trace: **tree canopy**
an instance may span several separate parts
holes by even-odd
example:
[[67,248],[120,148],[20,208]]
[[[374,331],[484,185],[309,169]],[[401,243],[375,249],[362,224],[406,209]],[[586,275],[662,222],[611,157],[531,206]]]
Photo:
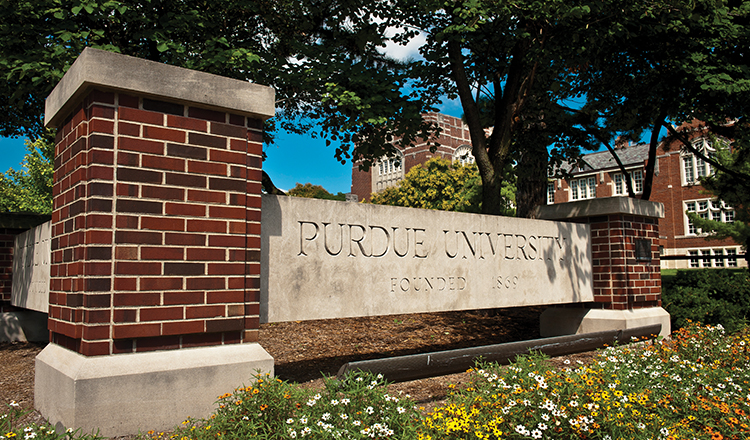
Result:
[[[645,130],[652,130],[653,153],[661,127],[696,117],[712,124],[746,117],[750,86],[747,50],[750,45],[750,0],[654,0],[649,2],[612,0],[519,0],[514,2],[421,0],[369,1],[353,0],[98,0],[0,0],[0,67],[5,76],[0,83],[0,135],[40,136],[43,100],[86,45],[271,86],[277,90],[278,117],[268,124],[269,141],[276,127],[327,137],[339,161],[353,160],[366,170],[377,159],[440,129],[420,117],[444,97],[460,98],[482,182],[482,212],[498,214],[504,212],[503,181],[510,178],[513,163],[519,164],[519,214],[526,215],[542,199],[545,171],[564,160],[574,161],[582,148],[609,146],[618,135],[638,136]],[[405,43],[420,34],[426,39],[419,59],[396,61],[382,54],[386,43]],[[493,110],[487,122],[480,109],[483,98]],[[648,188],[655,158],[652,153],[646,175]]]
[[294,188],[288,191],[286,195],[292,196],[310,198],[344,201],[346,200],[346,194],[339,192],[335,195],[326,190],[325,188],[320,185],[314,185],[310,183],[303,184],[297,183]]
[[21,170],[15,170],[11,167],[6,173],[0,173],[0,212],[30,212],[44,214],[52,214],[53,163],[54,147],[52,143],[42,138],[33,142],[27,141],[26,146],[27,153],[23,161]]
[[409,78],[404,65],[383,56],[378,48],[385,43],[385,30],[389,26],[388,5],[352,0],[267,0],[250,2],[239,0],[24,0],[18,1],[0,0],[0,70],[5,74],[0,86],[0,136],[27,136],[34,140],[43,133],[42,120],[44,100],[83,49],[89,46],[271,86],[276,89],[278,118],[268,124],[269,142],[276,127],[296,131],[322,135],[337,143],[335,155],[342,162],[348,158],[369,160],[392,150],[391,141],[410,143],[418,136],[427,136],[430,126],[419,118],[436,100],[401,92]]
[[[462,165],[457,162],[453,164],[448,160],[436,157],[430,159],[425,163],[412,167],[399,184],[374,194],[371,199],[371,203],[398,206],[476,213],[481,212],[481,181],[477,167],[473,164]],[[503,189],[503,197],[505,205],[504,215],[514,215],[515,189],[510,181],[506,180]]]

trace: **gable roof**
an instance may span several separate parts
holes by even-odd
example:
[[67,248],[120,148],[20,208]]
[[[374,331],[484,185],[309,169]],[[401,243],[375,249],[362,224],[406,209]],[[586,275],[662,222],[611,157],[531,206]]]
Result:
[[[583,165],[583,170],[579,171],[572,164],[564,164],[563,168],[568,171],[572,171],[572,174],[588,173],[594,171],[600,171],[619,168],[612,154],[607,150],[592,153],[581,156],[580,161]],[[635,144],[617,148],[615,151],[618,156],[625,167],[642,164],[647,160],[649,148],[649,144]]]

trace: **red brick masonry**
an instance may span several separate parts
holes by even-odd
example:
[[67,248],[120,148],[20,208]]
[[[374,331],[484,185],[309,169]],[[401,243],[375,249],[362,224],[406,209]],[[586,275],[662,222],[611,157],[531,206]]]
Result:
[[259,305],[262,121],[233,114],[112,92],[92,91],[58,131],[56,145],[52,255],[49,324],[51,341],[87,356],[258,341]]
[[[589,303],[586,307],[615,310],[624,310],[657,307],[661,307],[661,279],[659,255],[659,236],[658,219],[640,216],[616,214],[574,220],[591,224],[593,275],[594,305]],[[648,239],[650,244],[651,261],[636,260],[635,239]]]

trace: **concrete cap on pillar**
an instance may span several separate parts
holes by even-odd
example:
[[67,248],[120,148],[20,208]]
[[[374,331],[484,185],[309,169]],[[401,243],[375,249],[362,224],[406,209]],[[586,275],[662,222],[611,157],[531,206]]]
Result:
[[70,68],[46,100],[45,107],[45,126],[54,128],[59,127],[75,106],[93,89],[110,90],[175,102],[208,109],[219,110],[263,120],[274,116],[275,104],[275,90],[269,87],[206,73],[87,47]]
[[664,205],[661,203],[627,197],[606,197],[573,202],[549,205],[537,207],[537,218],[549,220],[562,220],[572,218],[587,217],[591,217],[614,214],[635,215],[653,218],[664,218]]

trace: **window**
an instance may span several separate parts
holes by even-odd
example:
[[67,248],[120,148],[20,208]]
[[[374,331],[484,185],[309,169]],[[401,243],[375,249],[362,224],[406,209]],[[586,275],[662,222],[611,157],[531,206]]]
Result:
[[736,267],[738,266],[737,261],[737,250],[732,248],[730,248],[726,250],[726,252],[729,257],[727,259],[727,266],[730,267]]
[[[694,185],[700,178],[708,176],[713,172],[711,165],[699,157],[688,151],[683,151],[682,156],[682,173],[683,185]],[[709,141],[705,138],[700,138],[693,141],[692,145],[705,156],[710,157],[714,154],[715,150]]]
[[[714,267],[724,267],[725,263],[723,258],[718,258],[713,260]],[[713,254],[719,256],[723,256],[724,254],[724,250],[722,249],[714,249]]]
[[404,177],[403,166],[404,159],[402,153],[398,152],[395,157],[391,157],[383,156],[377,163],[377,173],[373,172],[372,179],[372,187],[379,191],[383,190],[389,187],[397,185]]
[[596,177],[589,177],[573,180],[570,183],[570,189],[571,193],[570,200],[579,200],[596,198]]
[[[734,222],[735,216],[735,211],[724,202],[717,200],[702,200],[685,202],[685,213],[693,212],[702,218],[726,223],[730,223]],[[695,235],[701,232],[692,222],[686,214],[685,217],[685,223],[687,226],[687,235]]]
[[453,162],[459,161],[461,165],[466,165],[475,163],[475,159],[472,153],[471,145],[460,145],[455,151],[453,155]]
[[[696,268],[700,267],[699,261],[698,258],[694,258],[690,258],[690,267],[692,268]],[[698,251],[689,251],[689,255],[692,257],[694,256],[697,257],[698,253]]]
[[[633,189],[636,194],[639,194],[643,192],[643,174],[642,170],[637,170],[629,172]],[[618,173],[613,176],[614,186],[614,195],[628,195],[626,184],[626,181],[622,173]]]
[[737,267],[737,248],[716,248],[714,249],[707,249],[689,250],[688,252],[690,268],[708,268]]
[[555,200],[554,199],[554,194],[555,190],[554,186],[554,182],[548,182],[547,189],[547,204],[550,205],[554,204]]

